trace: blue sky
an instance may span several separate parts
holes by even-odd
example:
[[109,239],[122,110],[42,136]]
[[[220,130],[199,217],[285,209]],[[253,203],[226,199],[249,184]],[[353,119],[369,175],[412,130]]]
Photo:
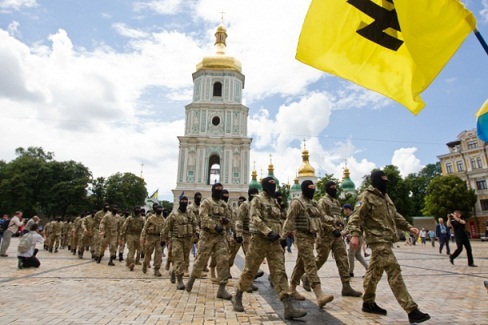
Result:
[[[447,152],[446,143],[456,139],[460,132],[476,128],[475,113],[488,97],[488,57],[473,34],[469,35],[459,50],[423,95],[426,106],[416,117],[397,103],[342,79],[316,70],[295,60],[296,46],[309,1],[275,0],[260,1],[216,0],[191,1],[57,0],[0,0],[0,126],[2,133],[0,144],[0,160],[14,160],[16,147],[40,146],[55,153],[56,159],[81,161],[90,169],[95,177],[107,177],[117,172],[140,173],[142,164],[149,194],[159,188],[160,199],[171,199],[170,190],[176,186],[178,143],[176,136],[183,135],[184,106],[191,102],[192,74],[202,57],[213,53],[213,35],[224,11],[224,24],[228,30],[227,53],[241,60],[245,77],[244,104],[250,108],[249,136],[253,138],[251,160],[256,162],[256,170],[266,172],[271,153],[276,175],[283,182],[291,181],[300,165],[302,138],[306,140],[317,175],[333,174],[340,179],[346,158],[354,181],[358,187],[362,177],[375,167],[396,164],[404,176],[438,160],[436,156]],[[476,16],[480,33],[488,40],[488,0],[467,0],[463,2]]]

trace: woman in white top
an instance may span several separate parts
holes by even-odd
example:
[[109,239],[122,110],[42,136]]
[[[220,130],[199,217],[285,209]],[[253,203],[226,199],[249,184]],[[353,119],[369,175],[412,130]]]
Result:
[[27,252],[23,253],[18,252],[18,267],[19,269],[32,267],[37,268],[40,266],[40,262],[37,258],[38,249],[35,247],[37,243],[43,243],[44,239],[39,233],[39,224],[35,223],[31,227],[30,232],[32,233],[31,246]]

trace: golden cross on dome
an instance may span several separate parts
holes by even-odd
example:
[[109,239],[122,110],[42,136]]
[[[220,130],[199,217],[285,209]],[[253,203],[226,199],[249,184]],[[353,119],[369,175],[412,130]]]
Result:
[[224,17],[224,13],[226,12],[222,11],[220,12],[221,14],[221,22],[223,25]]

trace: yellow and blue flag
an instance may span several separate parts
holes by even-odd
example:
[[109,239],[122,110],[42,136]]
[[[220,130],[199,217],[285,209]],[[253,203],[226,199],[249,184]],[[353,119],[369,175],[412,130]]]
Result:
[[148,198],[151,199],[158,199],[158,193],[159,189],[158,189]]
[[488,98],[483,105],[478,111],[476,114],[477,122],[477,134],[479,139],[483,141],[488,142]]
[[418,114],[425,105],[420,95],[430,84],[457,50],[469,33],[476,29],[476,21],[472,13],[458,0],[386,0],[382,1],[364,0],[312,0],[301,31],[297,49],[296,59],[318,69],[349,80],[359,85],[384,95],[402,104],[414,114]]

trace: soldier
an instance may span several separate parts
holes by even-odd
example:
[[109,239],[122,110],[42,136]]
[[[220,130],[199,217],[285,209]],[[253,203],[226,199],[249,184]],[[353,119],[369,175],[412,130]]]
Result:
[[65,216],[65,220],[61,223],[63,223],[61,239],[61,249],[65,249],[68,243],[68,237],[70,224],[69,223],[69,217]]
[[173,261],[173,273],[175,274],[177,281],[177,290],[184,290],[185,286],[183,282],[183,276],[185,268],[189,263],[189,256],[194,237],[199,237],[199,228],[197,220],[193,213],[187,209],[188,203],[188,198],[184,196],[179,199],[179,207],[171,212],[166,220],[163,238],[166,238],[172,253]]
[[371,173],[371,185],[360,194],[353,213],[349,220],[348,229],[352,237],[350,241],[350,247],[356,249],[359,245],[359,237],[364,231],[366,240],[372,251],[370,263],[363,282],[364,291],[362,312],[386,315],[387,311],[375,303],[377,285],[381,278],[384,271],[387,275],[389,284],[395,297],[403,309],[407,312],[410,323],[421,323],[431,318],[428,314],[420,312],[417,305],[412,299],[402,278],[400,266],[397,261],[392,248],[394,243],[399,241],[397,229],[408,231],[417,236],[420,231],[411,225],[397,212],[394,204],[387,193],[387,177],[384,171],[376,170]]
[[125,248],[125,241],[121,241],[120,238],[121,238],[120,231],[121,231],[127,217],[129,217],[130,213],[128,209],[125,209],[123,215],[118,215],[118,227],[119,231],[117,235],[117,240],[118,258],[120,263],[124,260],[123,255]]
[[53,226],[54,220],[50,220],[44,227],[43,233],[44,237],[44,245],[43,245],[45,250],[49,250],[49,243],[52,232],[52,228]]
[[72,251],[73,255],[76,255],[77,251],[79,251],[80,245],[81,247],[82,233],[83,233],[82,226],[83,219],[85,218],[86,214],[85,212],[81,212],[79,217],[76,218],[72,229],[73,237]]
[[[251,238],[250,229],[250,218],[249,211],[250,203],[259,192],[256,188],[250,188],[248,191],[248,201],[243,200],[239,207],[237,212],[236,223],[236,235],[235,239],[236,243],[242,246],[243,251],[245,256],[248,252]],[[250,288],[246,291],[249,293],[258,290],[258,287],[252,282]],[[265,274],[262,270],[258,270],[256,277],[257,278]]]
[[273,198],[276,188],[276,181],[271,177],[267,177],[262,180],[263,193],[261,193],[252,200],[250,206],[250,214],[251,220],[250,227],[250,231],[252,235],[250,246],[245,258],[245,267],[241,275],[237,288],[236,294],[232,301],[234,311],[243,312],[242,297],[244,291],[246,291],[251,284],[264,258],[266,258],[269,266],[274,287],[284,305],[284,313],[285,319],[291,319],[303,317],[307,314],[304,310],[297,309],[293,306],[292,299],[290,295],[284,261],[284,251],[280,239],[280,235],[282,231],[281,216],[281,211],[277,201]]
[[60,216],[57,216],[52,224],[52,230],[51,235],[49,239],[49,252],[52,253],[54,248],[54,253],[57,253],[60,246],[61,237],[62,231],[63,226],[62,221]]
[[[332,250],[342,283],[342,296],[360,297],[362,293],[353,289],[350,284],[349,266],[347,252],[341,231],[343,231],[345,222],[341,214],[341,206],[337,198],[337,192],[336,183],[332,181],[328,181],[325,185],[325,190],[326,194],[319,200],[318,204],[324,216],[320,233],[316,241],[316,247],[317,253],[316,262],[318,271],[324,265],[327,260],[331,250]],[[310,285],[309,280],[305,274],[302,278],[304,284],[303,286],[305,290],[310,291]]]
[[[199,208],[201,204],[202,199],[202,195],[199,191],[194,194],[194,201],[189,205],[188,209],[191,210],[195,217],[196,217],[199,228],[202,229],[200,221]],[[196,251],[199,238],[195,238],[192,247],[192,252],[195,258],[196,255]],[[210,272],[206,264],[203,271],[206,272]],[[188,273],[188,270],[185,270],[185,274]]]
[[217,298],[221,298],[229,301],[232,297],[226,290],[226,285],[228,281],[229,270],[228,261],[229,255],[228,244],[226,238],[226,228],[230,222],[228,218],[228,205],[222,200],[223,188],[222,183],[216,183],[212,185],[211,193],[212,192],[211,198],[205,200],[201,203],[200,210],[201,235],[197,253],[190,278],[186,286],[186,291],[191,292],[195,279],[201,277],[202,272],[204,267],[207,263],[210,256],[215,253],[216,261],[216,265],[219,283],[219,288],[217,294]]
[[99,235],[99,231],[100,223],[102,219],[108,212],[110,208],[110,207],[109,203],[104,203],[103,209],[98,211],[95,215],[95,227],[93,245],[95,248],[95,256],[94,258],[97,262],[99,258],[101,254],[100,255],[101,238]]
[[[122,227],[120,234],[120,240],[126,242],[129,251],[126,260],[126,264],[131,272],[133,271],[136,263],[139,263],[140,249],[140,238],[142,230],[144,226],[144,221],[141,215],[141,211],[140,207],[135,207],[134,212],[134,216],[129,216],[125,221]],[[134,256],[136,256],[135,261],[134,260]]]
[[81,242],[78,251],[78,256],[81,260],[83,257],[84,251],[86,247],[90,247],[92,260],[95,256],[95,252],[93,244],[94,240],[95,226],[95,216],[97,211],[93,210],[91,213],[87,214],[87,216],[82,219],[82,233]]
[[320,230],[320,224],[322,215],[317,203],[314,199],[315,187],[314,183],[310,180],[304,180],[301,185],[302,195],[297,198],[292,200],[288,211],[283,233],[282,240],[286,241],[289,232],[293,232],[298,250],[296,264],[293,271],[290,283],[290,294],[297,300],[305,300],[305,297],[300,294],[296,291],[296,287],[300,284],[300,279],[304,271],[312,285],[313,290],[317,298],[319,307],[324,306],[335,298],[331,295],[327,295],[322,292],[321,283],[318,273],[314,252],[314,245],[316,237]]
[[147,269],[151,259],[152,255],[154,251],[154,275],[160,277],[161,275],[160,270],[162,263],[162,247],[161,232],[164,228],[165,220],[162,214],[163,208],[158,204],[155,209],[155,213],[151,213],[147,218],[142,231],[140,239],[141,245],[144,245],[145,252],[144,253],[144,258],[143,265],[142,269],[143,273],[147,273]]
[[117,215],[118,211],[118,208],[115,204],[112,208],[111,212],[107,212],[100,222],[99,231],[100,243],[100,255],[98,256],[97,263],[100,263],[106,249],[108,245],[109,247],[110,258],[108,264],[110,266],[116,265],[112,262],[116,259],[116,244],[118,229],[118,219]]

